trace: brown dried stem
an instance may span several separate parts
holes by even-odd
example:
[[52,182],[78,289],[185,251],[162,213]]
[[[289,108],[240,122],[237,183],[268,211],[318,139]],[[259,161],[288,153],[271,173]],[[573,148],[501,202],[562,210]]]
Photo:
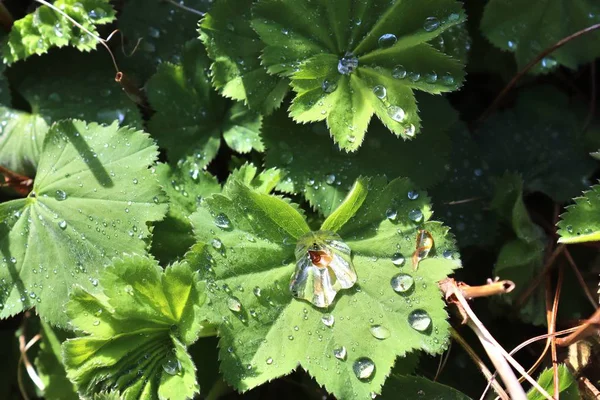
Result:
[[14,18],[10,12],[3,3],[3,2],[0,1],[0,24],[5,32],[10,32],[11,29],[14,22]]
[[599,307],[594,297],[591,293],[573,258],[572,257],[569,250],[565,246],[564,254],[568,262],[576,276],[576,277],[586,296],[593,308],[597,310]]
[[597,332],[600,327],[600,309],[597,309],[592,316],[581,325],[579,327],[575,332],[564,338],[558,338],[556,342],[558,346],[565,347],[570,345],[578,341],[597,334]]
[[557,284],[553,299],[551,295],[552,291],[552,282],[549,275],[546,278],[546,294],[545,298],[548,330],[548,339],[550,343],[551,353],[551,358],[553,370],[554,398],[558,400],[560,391],[559,388],[559,380],[558,361],[556,343],[556,339],[553,335],[556,331],[556,323],[558,307],[563,280],[564,270],[561,265],[559,272]]

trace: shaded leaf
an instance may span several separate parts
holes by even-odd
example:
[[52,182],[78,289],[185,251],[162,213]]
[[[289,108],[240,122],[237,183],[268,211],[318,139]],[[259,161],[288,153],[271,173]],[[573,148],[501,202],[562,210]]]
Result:
[[146,134],[125,128],[119,128],[116,123],[107,127],[68,120],[53,124],[46,137],[32,191],[27,198],[0,203],[0,251],[3,260],[0,275],[3,280],[0,302],[3,306],[0,315],[5,318],[35,305],[40,316],[55,325],[64,326],[66,318],[60,306],[66,299],[69,288],[76,283],[93,292],[96,288],[99,273],[111,258],[124,252],[144,252],[146,245],[145,240],[150,234],[147,223],[162,219],[166,211],[163,195],[149,167],[157,158],[157,148]]
[[169,399],[173,398],[190,399],[199,391],[195,376],[195,367],[185,347],[197,339],[202,327],[203,316],[198,311],[204,300],[203,285],[187,263],[174,264],[163,271],[153,259],[134,255],[118,259],[102,272],[100,279],[104,288],[103,294],[92,294],[79,287],[75,287],[67,304],[67,312],[75,329],[85,336],[67,340],[63,345],[63,353],[69,378],[75,383],[80,394],[86,399],[101,391],[118,390],[123,399]]
[[402,399],[411,400],[424,399],[467,400],[471,398],[453,388],[430,380],[419,376],[392,375],[386,383],[382,394],[379,398],[383,400],[394,399],[398,399],[400,394]]

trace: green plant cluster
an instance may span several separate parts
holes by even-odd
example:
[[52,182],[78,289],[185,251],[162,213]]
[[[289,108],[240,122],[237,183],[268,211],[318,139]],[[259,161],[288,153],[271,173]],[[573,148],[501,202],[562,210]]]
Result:
[[[462,331],[438,284],[449,276],[474,286],[496,277],[514,282],[515,291],[479,301],[475,310],[501,343],[509,347],[547,330],[548,293],[562,290],[559,321],[583,320],[593,312],[582,286],[597,284],[594,249],[600,237],[600,186],[593,184],[598,172],[600,124],[595,111],[595,61],[600,55],[600,30],[577,33],[600,22],[600,4],[592,0],[426,0],[100,0],[8,1],[0,4],[2,67],[0,78],[0,319],[6,377],[0,386],[7,399],[36,396],[46,399],[173,399],[251,397],[369,399],[478,398],[486,383],[461,350],[450,351],[451,332]],[[535,374],[541,387],[568,400],[582,397],[576,379],[587,371],[561,359],[561,366]],[[519,80],[506,96],[493,100],[516,74]],[[563,274],[567,260],[578,274]],[[439,375],[436,363],[443,358],[448,364]],[[531,388],[528,399],[546,398]],[[523,329],[502,333],[508,323]],[[575,33],[560,48],[551,46]]]

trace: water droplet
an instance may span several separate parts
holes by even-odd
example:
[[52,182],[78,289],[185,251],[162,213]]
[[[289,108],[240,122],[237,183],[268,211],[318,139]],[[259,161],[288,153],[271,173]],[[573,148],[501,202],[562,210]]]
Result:
[[404,264],[405,260],[404,256],[400,253],[394,253],[392,257],[392,263],[397,266],[400,266]]
[[397,210],[390,208],[386,210],[385,215],[387,219],[392,220],[396,220],[397,216]]
[[163,362],[162,367],[165,372],[170,375],[176,375],[180,372],[181,368],[181,365],[178,359],[174,357],[170,356]]
[[431,32],[439,28],[440,26],[440,21],[435,17],[429,17],[425,19],[425,21],[423,27],[427,32]]
[[273,362],[273,358],[270,357],[266,359],[266,363],[267,365],[271,365]]
[[453,252],[450,250],[445,250],[442,254],[444,258],[448,259],[452,259],[453,257]]
[[438,76],[436,72],[430,72],[425,75],[425,81],[428,83],[432,83],[432,84],[436,82],[438,78]]
[[157,29],[153,27],[148,27],[148,35],[151,37],[156,39],[160,37],[160,31]]
[[58,226],[63,230],[67,228],[67,222],[63,220],[59,222]]
[[444,85],[451,86],[455,84],[455,81],[454,77],[449,74],[445,74],[441,79],[441,80]]
[[517,48],[517,42],[512,40],[508,40],[507,45],[510,50],[515,51]]
[[288,338],[289,340],[293,340],[294,339],[293,335],[289,335]]
[[66,192],[62,190],[56,190],[55,195],[55,199],[59,201],[63,201],[67,199],[67,197],[68,197]]
[[214,249],[218,249],[217,250],[222,248],[223,244],[221,240],[217,238],[214,238],[211,243]]
[[343,345],[342,347],[336,348],[333,351],[334,355],[337,359],[344,360],[345,360],[347,355],[347,351],[345,347]]
[[324,315],[321,319],[322,323],[327,326],[330,327],[331,327],[334,325],[335,319],[333,315]]
[[415,200],[419,198],[419,193],[416,191],[409,191],[407,195],[408,199],[411,200]]
[[231,223],[229,219],[226,214],[220,213],[215,217],[215,225],[220,228],[223,229],[228,229],[231,227]]
[[253,290],[253,292],[255,296],[260,298],[261,296],[261,290],[257,285]]
[[415,135],[416,129],[414,125],[412,124],[408,125],[410,126],[405,127],[404,132],[405,135],[411,137],[412,137]]
[[327,174],[325,178],[325,182],[330,185],[334,184],[336,180],[336,178],[335,174]]
[[380,99],[385,99],[387,94],[387,91],[385,87],[381,85],[376,85],[378,86],[373,87],[373,93]]
[[379,325],[374,325],[370,327],[370,332],[372,336],[380,340],[384,340],[390,337],[391,333],[390,332],[386,327]]
[[390,118],[397,122],[401,122],[405,119],[406,115],[404,109],[398,106],[392,105],[391,105],[387,108],[387,112]]
[[425,331],[430,327],[431,323],[431,318],[427,312],[423,310],[415,310],[410,313],[408,317],[408,321],[411,327],[416,330],[421,332]]
[[334,92],[337,88],[337,84],[336,82],[332,82],[328,80],[324,80],[322,84],[322,90],[326,93],[330,93]]
[[99,320],[94,320],[93,322],[93,326],[99,326],[100,322]]
[[413,81],[411,82],[416,82],[420,80],[421,76],[421,74],[417,72],[410,72],[408,75],[409,80]]
[[549,69],[554,67],[557,65],[557,61],[552,57],[550,56],[546,56],[548,57],[544,57],[541,61],[541,64],[542,68]]
[[390,283],[394,291],[399,293],[403,293],[411,289],[414,283],[414,279],[410,275],[403,273],[395,275],[391,280]]
[[369,358],[365,357],[361,357],[354,362],[353,366],[353,370],[357,378],[361,380],[366,380],[370,378],[373,374],[375,370],[375,365],[373,361]]
[[229,309],[234,312],[240,312],[242,308],[242,305],[238,298],[231,296],[233,297],[229,297],[227,303]]
[[570,225],[569,224],[566,228],[567,232],[569,233],[573,233],[573,231],[574,231],[572,226]]
[[358,66],[359,62],[358,58],[351,53],[347,53],[338,61],[338,71],[340,74],[347,75],[353,72]]
[[400,65],[396,65],[392,71],[392,74],[393,78],[399,79],[403,79],[406,77],[407,73],[407,72],[404,66]]
[[409,219],[415,222],[419,222],[423,219],[423,215],[420,209],[414,209],[410,211],[408,215]]
[[379,37],[378,41],[378,45],[382,48],[385,48],[393,46],[397,42],[397,38],[396,35],[390,33],[386,33]]

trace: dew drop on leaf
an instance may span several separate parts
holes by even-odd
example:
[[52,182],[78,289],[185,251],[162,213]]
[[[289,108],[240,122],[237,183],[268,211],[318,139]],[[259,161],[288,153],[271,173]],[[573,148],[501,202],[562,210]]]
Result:
[[425,75],[425,81],[428,83],[436,83],[438,76],[436,72],[430,72]]
[[266,363],[267,365],[271,365],[273,362],[273,358],[270,357],[266,359]]
[[419,198],[419,193],[416,191],[409,191],[407,195],[408,199],[411,200],[415,200]]
[[215,217],[215,225],[220,228],[223,229],[228,229],[231,227],[231,223],[229,219],[226,214],[220,213]]
[[441,79],[441,80],[444,85],[451,86],[455,84],[455,81],[454,77],[449,74],[445,74]]
[[389,329],[381,325],[374,325],[370,327],[370,332],[374,338],[381,340],[384,340],[390,337],[391,333],[390,333]]
[[344,346],[340,346],[342,347],[336,348],[333,351],[335,357],[340,360],[345,360],[347,355],[347,351],[345,347]]
[[419,222],[422,221],[423,217],[422,211],[418,209],[414,209],[410,211],[408,215],[409,219],[415,222]]
[[221,240],[217,238],[214,238],[211,243],[213,248],[218,250],[222,248],[222,244],[223,245]]
[[439,28],[440,26],[440,21],[435,17],[429,17],[425,19],[425,21],[423,27],[427,32],[431,32]]
[[358,66],[359,60],[354,54],[350,53],[346,53],[338,62],[338,71],[340,74],[347,75],[352,73]]
[[324,80],[322,84],[322,90],[326,93],[330,93],[334,92],[337,88],[337,84],[328,80]]
[[59,201],[63,201],[67,199],[67,197],[68,197],[66,192],[62,190],[56,190],[55,195],[55,199]]
[[450,250],[444,250],[442,254],[444,258],[448,259],[452,259],[453,257],[453,252]]
[[261,291],[260,287],[256,286],[253,290],[254,295],[259,298],[261,297]]
[[517,42],[512,40],[508,40],[507,45],[510,50],[515,51],[517,48]]
[[170,356],[163,362],[162,367],[165,372],[170,375],[176,375],[180,372],[181,368],[181,366],[180,362],[177,358]]
[[373,361],[369,358],[365,357],[361,357],[354,362],[353,366],[353,370],[357,378],[361,380],[366,380],[370,378],[373,374],[375,370],[375,365]]
[[417,72],[410,72],[408,75],[409,80],[413,81],[411,82],[416,82],[420,80],[421,76],[421,74]]
[[334,325],[335,319],[333,315],[324,315],[321,319],[322,323],[328,327],[332,327]]
[[392,220],[396,220],[397,216],[397,211],[394,209],[390,208],[386,210],[385,215],[387,219]]
[[334,184],[336,180],[336,178],[335,174],[327,174],[325,178],[325,182],[330,185]]
[[399,79],[403,79],[406,77],[407,73],[407,71],[405,67],[401,65],[396,65],[392,71],[392,74],[393,78]]
[[397,41],[397,36],[391,33],[387,33],[382,35],[381,35],[378,40],[378,45],[382,48],[387,48],[393,46]]
[[61,229],[63,230],[67,228],[67,222],[63,220],[64,221],[60,221],[58,225],[60,228]]
[[404,109],[398,106],[392,105],[391,105],[387,108],[387,112],[390,118],[397,122],[402,122],[405,118],[406,115]]
[[242,305],[238,298],[231,296],[233,297],[229,297],[227,303],[229,309],[234,312],[240,312],[242,308]]
[[392,255],[392,263],[397,266],[399,266],[403,265],[405,261],[405,257],[400,253],[396,253]]
[[405,128],[404,133],[405,135],[410,137],[414,136],[416,129],[414,125],[412,124],[411,124]]
[[386,98],[387,92],[386,88],[382,85],[378,85],[374,87],[373,88],[373,92],[378,98],[383,100],[384,99]]
[[430,327],[431,323],[431,318],[427,312],[423,310],[414,310],[409,314],[408,319],[409,325],[414,329],[421,332],[426,331]]
[[403,273],[395,275],[396,276],[392,277],[390,283],[394,291],[399,293],[403,293],[411,289],[414,283],[414,279],[410,275]]

